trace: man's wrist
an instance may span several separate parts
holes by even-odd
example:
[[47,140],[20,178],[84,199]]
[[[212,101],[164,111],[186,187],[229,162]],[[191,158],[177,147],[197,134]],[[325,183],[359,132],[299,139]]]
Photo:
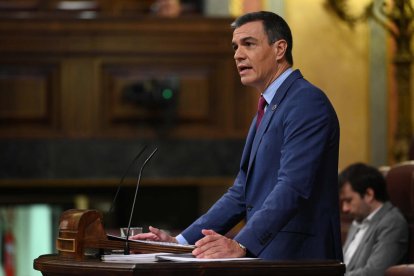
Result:
[[243,250],[244,254],[242,257],[246,256],[247,254],[247,250],[245,246],[240,243],[236,241],[236,242],[241,249]]

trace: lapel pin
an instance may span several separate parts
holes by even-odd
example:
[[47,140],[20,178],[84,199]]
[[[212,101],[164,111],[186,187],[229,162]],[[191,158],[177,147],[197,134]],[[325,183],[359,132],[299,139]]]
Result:
[[277,104],[276,104],[272,106],[272,111],[276,110],[277,106]]

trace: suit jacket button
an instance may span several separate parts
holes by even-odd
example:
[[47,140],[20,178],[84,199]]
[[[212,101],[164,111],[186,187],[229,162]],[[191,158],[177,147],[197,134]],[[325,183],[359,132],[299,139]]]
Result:
[[252,210],[253,206],[249,205],[247,207],[247,211],[251,212],[250,211]]

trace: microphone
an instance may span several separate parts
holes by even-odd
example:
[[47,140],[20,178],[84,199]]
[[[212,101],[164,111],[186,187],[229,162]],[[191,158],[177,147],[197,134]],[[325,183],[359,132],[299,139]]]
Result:
[[132,166],[138,159],[146,149],[147,147],[147,145],[145,145],[137,154],[127,168],[122,176],[120,181],[115,195],[109,210],[108,213],[109,214],[112,212],[116,201],[122,185],[125,177],[130,170]]
[[129,242],[128,240],[130,232],[131,223],[135,206],[137,195],[138,190],[141,178],[142,172],[145,166],[148,162],[151,159],[158,149],[159,148],[155,148],[152,152],[143,163],[140,168],[137,181],[135,193],[131,211],[127,230],[125,246],[124,251],[124,255],[129,255]]

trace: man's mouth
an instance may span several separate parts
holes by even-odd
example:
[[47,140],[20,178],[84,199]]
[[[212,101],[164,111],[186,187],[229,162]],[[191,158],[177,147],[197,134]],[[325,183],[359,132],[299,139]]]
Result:
[[253,68],[252,67],[244,65],[239,65],[238,68],[239,74],[241,75],[245,73],[249,70]]

